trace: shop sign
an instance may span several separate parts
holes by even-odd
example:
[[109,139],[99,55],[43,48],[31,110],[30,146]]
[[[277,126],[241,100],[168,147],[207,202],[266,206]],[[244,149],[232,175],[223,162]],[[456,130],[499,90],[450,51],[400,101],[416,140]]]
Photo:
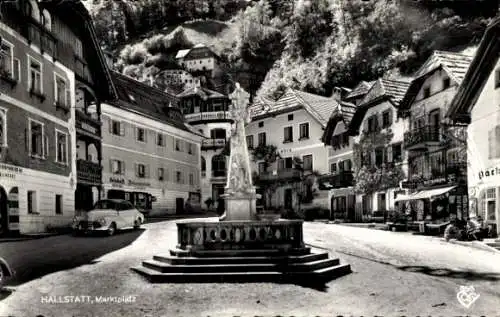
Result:
[[279,149],[279,154],[287,154],[292,153],[292,149],[288,148],[289,149]]
[[0,178],[6,178],[15,179],[16,175],[22,173],[22,168],[21,168],[14,166],[4,164],[0,164]]
[[426,186],[431,186],[436,185],[445,184],[447,183],[447,179],[443,177],[439,178],[437,178],[423,181],[423,185]]
[[125,180],[120,178],[109,177],[111,178],[109,180],[113,188],[114,187],[122,188],[125,183]]
[[491,168],[484,170],[479,171],[478,175],[480,180],[481,179],[487,177],[495,176],[496,175],[500,175],[500,168],[498,167],[494,167],[496,168]]

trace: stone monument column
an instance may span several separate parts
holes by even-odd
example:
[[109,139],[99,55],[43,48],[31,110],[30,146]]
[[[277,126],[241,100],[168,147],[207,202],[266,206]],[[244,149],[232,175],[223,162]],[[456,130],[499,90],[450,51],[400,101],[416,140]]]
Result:
[[228,167],[228,174],[224,197],[226,206],[224,215],[219,219],[222,221],[243,220],[256,220],[256,191],[253,185],[249,154],[246,140],[245,125],[250,119],[247,108],[250,96],[237,82],[235,91],[229,96],[231,100],[230,111],[234,124],[230,139],[230,155]]

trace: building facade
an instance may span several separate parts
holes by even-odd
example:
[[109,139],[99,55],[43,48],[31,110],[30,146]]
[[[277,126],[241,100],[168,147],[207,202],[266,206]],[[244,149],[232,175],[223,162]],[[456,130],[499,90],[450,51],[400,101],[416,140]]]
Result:
[[335,109],[330,117],[322,137],[322,141],[328,149],[328,158],[329,174],[320,178],[320,184],[329,189],[330,215],[330,219],[342,220],[351,222],[355,221],[355,202],[353,170],[353,137],[349,135],[348,129],[352,118],[356,110],[356,105],[342,100],[344,96],[338,95],[339,106]]
[[500,234],[500,172],[499,168],[500,160],[500,110],[498,106],[500,99],[500,62],[499,58],[500,46],[499,36],[500,32],[500,20],[496,19],[488,27],[466,75],[458,89],[449,107],[448,116],[452,121],[454,125],[467,125],[467,156],[468,170],[467,177],[469,200],[469,213],[471,217],[481,216],[487,226],[491,226],[496,234]]
[[[43,3],[31,0],[20,0],[2,3],[1,14],[3,18],[0,22],[1,52],[0,98],[2,139],[0,190],[2,234],[43,232],[52,227],[68,225],[74,216],[75,208],[75,191],[77,184],[76,145],[77,134],[75,128],[77,117],[74,105],[78,83],[84,74],[88,79],[102,71],[95,68],[96,63],[83,64],[76,62],[87,54],[97,54],[98,49],[94,44],[89,14],[80,2],[59,4],[49,1]],[[101,86],[107,90],[106,82],[102,81]]]
[[233,121],[229,109],[231,102],[227,96],[218,92],[197,85],[189,88],[177,96],[179,100],[179,107],[183,112],[185,120],[199,133],[205,137],[202,142],[201,147],[201,189],[203,200],[203,208],[207,207],[204,202],[209,198],[216,202],[224,192],[227,180],[227,169],[226,162],[228,158],[229,152],[225,151],[231,132]]
[[411,216],[414,221],[444,223],[451,218],[466,219],[468,212],[468,205],[466,175],[466,161],[467,163],[465,129],[461,127],[455,127],[445,124],[443,120],[453,97],[467,70],[472,59],[470,56],[450,52],[436,51],[417,72],[400,106],[403,116],[409,119],[409,130],[405,132],[403,144],[408,156],[408,181],[403,184],[410,193],[409,197],[401,197],[401,205]]
[[403,133],[408,126],[405,119],[398,116],[399,104],[409,86],[407,82],[381,78],[376,81],[365,95],[359,104],[349,126],[350,133],[354,136],[353,143],[353,157],[355,168],[354,177],[356,181],[354,191],[356,195],[356,219],[368,220],[372,217],[387,217],[388,212],[394,211],[396,196],[401,193],[401,182],[406,180],[407,176],[406,158],[403,149]]
[[[274,102],[269,100],[254,103],[249,109],[252,120],[246,128],[247,138],[247,144],[253,154],[253,169],[261,186],[267,188],[273,188],[267,193],[262,193],[264,198],[264,206],[268,208],[273,207],[278,208],[283,207],[287,210],[296,210],[307,206],[310,202],[305,202],[303,198],[299,199],[300,195],[304,195],[304,177],[308,175],[321,175],[329,173],[328,148],[320,141],[331,113],[339,104],[336,100],[291,89],[288,89],[283,96]],[[316,183],[309,190],[314,191],[313,204],[325,209],[329,209],[328,189],[320,190]],[[263,158],[259,159],[257,153],[269,146],[275,148],[279,156],[274,163]]]
[[103,137],[103,186],[107,198],[118,198],[128,200],[138,208],[144,210],[151,210],[156,213],[184,213],[186,208],[200,208],[201,190],[200,186],[201,170],[200,152],[202,136],[194,132],[189,125],[185,124],[183,116],[178,108],[175,96],[166,93],[113,71],[112,75],[119,99],[102,105]]
[[209,74],[209,77],[216,77],[223,71],[221,66],[220,57],[216,54],[209,48],[202,44],[196,44],[193,48],[189,49],[181,50],[176,54],[176,58],[177,62],[189,72],[199,74]]

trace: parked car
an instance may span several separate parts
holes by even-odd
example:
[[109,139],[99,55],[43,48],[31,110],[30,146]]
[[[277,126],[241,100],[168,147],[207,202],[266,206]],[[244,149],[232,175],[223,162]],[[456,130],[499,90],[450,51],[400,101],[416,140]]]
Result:
[[87,232],[104,232],[111,236],[118,230],[129,228],[138,229],[144,221],[144,215],[127,200],[115,199],[105,199],[97,202],[92,210],[76,216],[73,220],[72,228],[74,233],[77,234]]
[[7,263],[3,258],[0,258],[0,290],[1,288],[7,280],[13,276],[13,272]]

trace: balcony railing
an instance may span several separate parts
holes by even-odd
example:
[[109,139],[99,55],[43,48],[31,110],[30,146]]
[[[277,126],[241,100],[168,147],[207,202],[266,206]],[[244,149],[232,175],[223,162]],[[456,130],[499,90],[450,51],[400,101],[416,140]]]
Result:
[[326,185],[327,182],[331,187],[332,188],[340,188],[349,187],[354,185],[354,179],[353,172],[351,171],[341,171],[336,174],[321,176],[318,181]]
[[224,147],[226,143],[226,139],[206,139],[202,141],[202,149],[206,149],[211,148],[211,149],[216,148],[222,148]]
[[77,131],[86,135],[90,135],[100,139],[101,136],[101,129],[102,123],[99,121],[93,118],[89,115],[84,113],[84,112],[77,110],[76,113],[76,127]]
[[230,112],[226,111],[214,111],[212,112],[204,112],[185,114],[185,119],[188,123],[200,121],[221,120],[228,119],[232,119]]
[[102,180],[101,175],[102,177],[102,168],[99,164],[80,159],[77,162],[77,172],[78,182],[89,184],[97,184],[95,185],[101,184]]
[[453,184],[464,183],[467,179],[467,164],[463,162],[450,162],[439,169],[433,169],[427,173],[421,174],[410,173],[410,179],[406,182],[402,183],[404,188],[410,188],[427,187],[448,184],[452,185]]
[[301,176],[301,171],[300,171],[296,169],[281,169],[283,170],[271,171],[261,172],[259,175],[259,179],[262,181],[276,181],[280,180],[284,181],[291,180],[300,180]]
[[423,147],[424,148],[430,145],[438,143],[440,140],[440,128],[437,126],[428,125],[423,127],[414,129],[405,133],[404,136],[404,147],[407,149],[414,149]]

